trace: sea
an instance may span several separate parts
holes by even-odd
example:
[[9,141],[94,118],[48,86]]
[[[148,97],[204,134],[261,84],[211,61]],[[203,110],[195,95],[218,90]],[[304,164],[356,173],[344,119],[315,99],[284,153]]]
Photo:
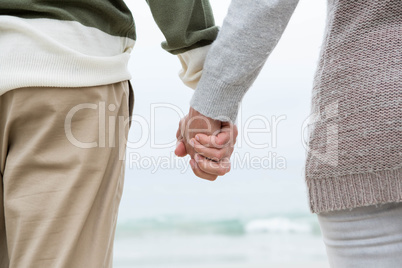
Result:
[[[190,174],[174,175],[175,172],[167,171],[166,177],[145,179],[137,173],[147,173],[142,171],[135,172],[128,169],[125,188],[121,204],[114,249],[114,267],[119,268],[137,267],[142,268],[227,267],[296,267],[327,267],[325,249],[316,215],[309,213],[306,192],[302,180],[287,180],[280,177],[265,176],[257,177],[259,172],[247,171],[238,171],[236,175],[227,175],[217,182],[202,181]],[[140,183],[135,182],[140,180],[147,180]]]

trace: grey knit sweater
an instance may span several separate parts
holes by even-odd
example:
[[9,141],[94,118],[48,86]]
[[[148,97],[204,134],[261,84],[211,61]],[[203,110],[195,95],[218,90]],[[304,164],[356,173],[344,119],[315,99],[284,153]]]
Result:
[[[308,188],[311,211],[316,213],[385,203],[402,201],[402,0],[328,0],[328,9],[326,30],[314,83],[312,97],[312,117],[309,127],[309,148],[306,166],[306,180]],[[270,53],[277,43],[298,1],[294,0],[232,0],[229,11],[217,40],[213,44],[205,62],[203,75],[192,99],[191,106],[203,114],[213,118],[228,121],[237,119],[238,104],[257,76]]]

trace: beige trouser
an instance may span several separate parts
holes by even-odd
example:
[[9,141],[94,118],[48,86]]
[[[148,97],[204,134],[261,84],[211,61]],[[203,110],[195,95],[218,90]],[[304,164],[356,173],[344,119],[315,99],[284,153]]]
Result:
[[113,244],[118,208],[121,197],[123,184],[125,143],[128,131],[129,101],[129,87],[127,81],[116,84],[84,88],[22,88],[9,91],[0,97],[0,268],[81,268],[91,268],[112,267]]

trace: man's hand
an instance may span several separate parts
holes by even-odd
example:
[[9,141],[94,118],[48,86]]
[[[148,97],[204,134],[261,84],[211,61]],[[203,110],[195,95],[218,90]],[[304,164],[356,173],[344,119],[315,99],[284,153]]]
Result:
[[237,130],[236,126],[228,122],[223,122],[209,118],[190,108],[189,114],[180,121],[179,128],[176,135],[178,142],[175,152],[177,156],[182,157],[188,154],[191,156],[190,164],[196,176],[205,179],[213,181],[219,176],[223,176],[230,171],[230,159],[237,136]]

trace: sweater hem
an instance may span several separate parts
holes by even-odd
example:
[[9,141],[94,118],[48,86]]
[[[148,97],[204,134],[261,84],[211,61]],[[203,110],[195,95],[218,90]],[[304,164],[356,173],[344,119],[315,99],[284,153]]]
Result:
[[317,213],[348,209],[359,207],[397,202],[402,202],[402,168],[399,167],[395,169],[376,171],[367,173],[351,174],[334,177],[330,177],[322,179],[306,178],[308,188],[310,209],[311,213]]

